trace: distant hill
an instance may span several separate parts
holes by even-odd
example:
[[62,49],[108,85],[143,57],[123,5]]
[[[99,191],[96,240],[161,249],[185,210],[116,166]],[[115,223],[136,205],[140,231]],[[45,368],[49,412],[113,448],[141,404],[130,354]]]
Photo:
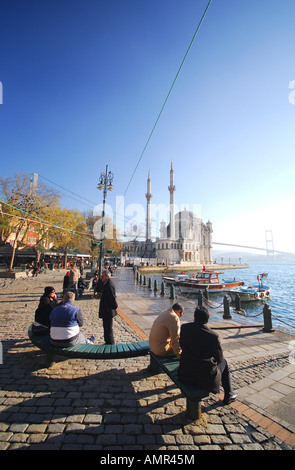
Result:
[[252,252],[243,252],[220,250],[213,250],[213,260],[219,263],[243,264],[246,263],[248,264],[252,262],[266,263],[270,263],[274,262],[279,263],[295,263],[295,254],[283,254],[279,253],[275,255],[274,260],[271,255],[268,256],[263,254]]

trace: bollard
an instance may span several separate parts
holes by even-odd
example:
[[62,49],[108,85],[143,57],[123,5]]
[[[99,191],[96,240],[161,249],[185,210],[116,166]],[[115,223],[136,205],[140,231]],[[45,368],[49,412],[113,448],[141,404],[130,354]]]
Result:
[[209,291],[207,287],[206,287],[204,291],[204,296],[206,300],[209,300]]
[[152,281],[150,277],[148,279],[148,286],[150,290],[152,287]]
[[273,332],[274,330],[272,327],[272,321],[271,310],[268,304],[267,303],[264,305],[263,312],[264,322],[264,326],[263,331],[266,332]]
[[137,270],[136,275],[137,283],[139,280],[139,273]]
[[224,298],[224,313],[223,318],[226,319],[230,319],[232,318],[230,314],[230,309],[229,300],[227,295],[225,295]]
[[237,294],[235,300],[235,307],[237,311],[240,311],[241,309],[241,303],[240,296],[241,295]]
[[139,279],[139,283],[142,284],[142,276],[140,273]]
[[175,287],[172,283],[170,289],[170,299],[174,299],[175,297]]
[[158,289],[157,279],[155,279],[154,282],[154,291],[157,291]]
[[164,296],[165,294],[165,285],[163,281],[162,280],[161,287],[161,295]]
[[143,280],[143,284],[145,287],[146,283],[146,276],[144,276]]
[[201,290],[199,290],[198,293],[198,307],[202,307],[202,304],[203,298]]

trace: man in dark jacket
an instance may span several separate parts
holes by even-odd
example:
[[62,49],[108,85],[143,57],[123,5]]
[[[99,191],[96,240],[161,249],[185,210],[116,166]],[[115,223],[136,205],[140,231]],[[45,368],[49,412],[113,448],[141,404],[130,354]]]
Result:
[[99,318],[102,318],[103,322],[104,334],[104,339],[106,344],[114,344],[113,325],[113,317],[117,315],[117,311],[118,306],[116,298],[116,294],[115,287],[113,283],[110,278],[111,274],[108,270],[103,270],[101,276],[102,284],[102,292],[100,301],[99,312]]
[[195,384],[201,388],[209,391],[213,393],[218,393],[220,389],[220,382],[224,390],[224,404],[228,404],[236,399],[237,395],[232,392],[230,374],[227,362],[224,358],[222,349],[218,335],[207,324],[209,320],[209,311],[204,307],[197,307],[194,313],[194,322],[183,324],[181,328],[180,339],[180,345],[182,350],[178,375],[180,380],[186,384]]
[[33,334],[40,335],[49,334],[50,325],[50,321],[49,317],[52,310],[54,308],[58,305],[57,296],[55,290],[52,286],[48,286],[44,288],[44,293],[40,299],[38,307],[35,312],[35,318],[32,326],[32,330]]

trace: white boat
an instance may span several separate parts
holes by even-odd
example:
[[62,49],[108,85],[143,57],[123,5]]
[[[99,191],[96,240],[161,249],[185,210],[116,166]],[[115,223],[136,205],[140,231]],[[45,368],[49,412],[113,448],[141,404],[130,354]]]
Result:
[[185,272],[182,272],[174,276],[168,276],[162,275],[162,278],[165,283],[169,285],[173,284],[174,286],[178,281],[183,280],[190,278],[190,276],[189,274],[185,274]]
[[268,286],[263,286],[262,279],[268,276],[267,273],[261,273],[259,279],[259,274],[257,277],[258,281],[258,285],[251,285],[247,287],[243,287],[229,291],[229,295],[234,303],[238,294],[241,302],[258,301],[264,300],[270,298],[271,288]]

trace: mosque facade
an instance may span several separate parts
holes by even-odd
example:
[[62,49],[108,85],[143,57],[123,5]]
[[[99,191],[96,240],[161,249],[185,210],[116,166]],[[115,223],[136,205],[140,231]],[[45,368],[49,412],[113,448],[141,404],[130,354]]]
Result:
[[151,235],[151,198],[152,200],[150,174],[148,175],[147,186],[147,192],[145,196],[147,200],[146,217],[146,235],[144,241],[132,240],[123,243],[123,249],[122,251],[123,259],[139,258],[145,260],[153,260],[160,264],[201,265],[213,263],[212,248],[212,223],[209,221],[205,224],[197,215],[190,211],[186,210],[175,213],[175,202],[174,198],[176,189],[174,182],[174,176],[173,163],[171,163],[170,176],[170,184],[168,188],[170,196],[170,207],[169,222],[167,225],[164,220],[160,224],[160,236],[156,240],[152,240]]

